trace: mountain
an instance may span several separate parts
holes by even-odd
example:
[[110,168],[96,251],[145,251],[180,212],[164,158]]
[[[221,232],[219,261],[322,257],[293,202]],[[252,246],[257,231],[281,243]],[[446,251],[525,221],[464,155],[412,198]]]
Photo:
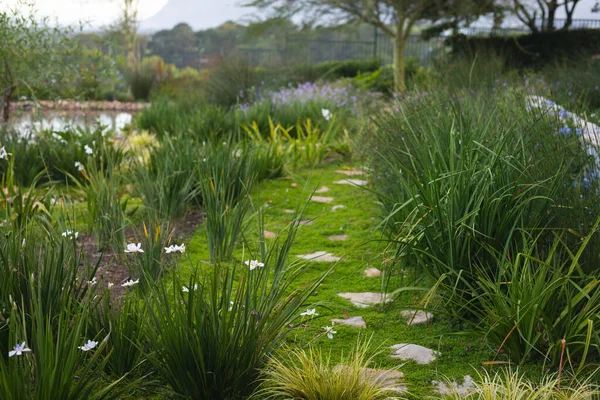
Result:
[[252,9],[243,7],[236,5],[241,0],[169,0],[169,2],[155,15],[141,22],[140,27],[140,31],[154,31],[164,29],[170,29],[179,23],[184,22],[188,24],[195,30],[204,29],[218,26],[227,21],[232,20],[238,20],[252,13]]

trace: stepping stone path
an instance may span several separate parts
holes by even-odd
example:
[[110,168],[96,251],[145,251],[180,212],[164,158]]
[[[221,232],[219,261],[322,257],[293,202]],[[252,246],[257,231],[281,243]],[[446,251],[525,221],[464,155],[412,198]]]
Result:
[[264,233],[264,238],[268,239],[272,239],[277,237],[277,235],[276,233],[265,230]]
[[315,193],[320,193],[318,194],[329,192],[331,189],[325,186],[315,191]]
[[435,392],[442,395],[446,396],[457,395],[464,396],[468,395],[474,391],[475,385],[473,378],[469,375],[466,375],[463,379],[463,383],[459,385],[456,381],[450,382],[436,381],[432,381],[432,383],[435,387]]
[[285,212],[283,213],[291,214],[295,213],[295,210],[287,209],[282,210]]
[[300,258],[311,261],[316,262],[335,262],[340,260],[340,258],[333,255],[327,252],[323,251],[317,251],[317,252],[310,254],[297,256]]
[[313,196],[311,199],[312,201],[320,203],[324,203],[329,204],[333,202],[334,200],[335,199],[331,197]]
[[[361,368],[362,378],[363,380],[373,381],[379,384],[383,390],[389,393],[402,393],[407,391],[406,386],[402,385],[404,376],[402,372],[395,370],[390,370],[367,368]],[[349,368],[346,366],[338,365],[333,370],[335,373]]]
[[[382,301],[384,296],[381,293],[365,292],[363,293],[339,293],[338,296],[350,301],[355,306],[361,308],[366,308],[371,306],[380,304]],[[386,303],[391,302],[393,299],[386,297],[385,300]]]
[[418,311],[412,310],[405,310],[401,312],[402,317],[408,319],[407,324],[408,326],[424,324],[427,324],[432,321],[433,315],[430,313],[419,310]]
[[328,239],[332,241],[344,241],[348,240],[348,235],[332,235],[334,236],[329,236]]
[[335,172],[338,174],[340,174],[348,176],[355,176],[364,175],[364,173],[365,172],[353,169],[351,170],[336,170]]
[[351,179],[345,179],[343,180],[336,181],[333,183],[337,184],[341,184],[357,186],[366,186],[368,183],[369,182],[365,180]]
[[428,364],[435,360],[438,356],[438,352],[419,345],[413,344],[399,344],[391,346],[394,351],[391,357],[396,359],[407,360],[412,360],[419,364]]
[[364,275],[367,277],[379,277],[381,276],[381,272],[379,269],[375,268],[369,268],[364,271]]
[[355,316],[357,317],[353,317],[345,319],[332,319],[331,322],[340,325],[344,325],[357,328],[367,328],[367,326],[366,322],[363,318],[362,316]]
[[309,226],[313,225],[313,221],[311,220],[301,220],[303,221],[299,221],[299,225],[302,226]]
[[337,210],[346,208],[346,206],[342,205],[335,205],[337,206],[333,206],[331,210],[333,212],[337,211]]

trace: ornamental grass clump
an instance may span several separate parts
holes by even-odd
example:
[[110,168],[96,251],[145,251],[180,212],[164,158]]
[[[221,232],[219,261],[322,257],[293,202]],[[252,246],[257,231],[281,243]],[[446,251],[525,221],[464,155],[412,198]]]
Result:
[[305,264],[289,261],[289,255],[300,221],[298,215],[288,228],[286,239],[276,239],[268,248],[261,239],[257,252],[244,257],[249,259],[248,265],[242,261],[235,260],[209,265],[201,265],[189,279],[183,279],[174,272],[172,280],[164,280],[156,284],[148,300],[150,317],[146,340],[151,346],[151,360],[161,379],[168,383],[177,394],[194,399],[239,399],[251,395],[257,387],[261,369],[272,355],[282,346],[302,308],[330,270],[298,289],[294,286],[305,272]]

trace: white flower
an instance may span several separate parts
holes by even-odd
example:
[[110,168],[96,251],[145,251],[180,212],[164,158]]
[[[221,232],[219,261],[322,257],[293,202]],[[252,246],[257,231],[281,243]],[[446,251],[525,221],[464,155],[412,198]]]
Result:
[[264,267],[264,263],[260,262],[257,260],[249,260],[244,263],[250,268],[248,269],[253,270],[258,267]]
[[138,279],[135,281],[134,281],[131,279],[120,285],[123,287],[131,287],[139,283],[139,279]]
[[107,288],[110,289],[114,286],[114,283],[110,282],[107,284]]
[[317,316],[320,314],[316,313],[316,309],[312,308],[314,309],[308,309],[304,312],[299,315],[303,316]]
[[141,243],[138,243],[137,245],[134,243],[129,243],[125,251],[127,253],[143,253],[144,251],[145,250],[141,249]]
[[321,112],[322,112],[322,116],[328,121],[330,120],[332,116],[331,112],[327,109],[322,109]]
[[90,146],[86,145],[84,146],[84,150],[86,154],[91,155],[93,154],[93,150]]
[[74,232],[71,230],[66,230],[66,231],[62,233],[63,238],[64,237],[68,237],[69,239],[73,239],[73,238],[77,239],[79,234],[78,232]]
[[1,146],[0,149],[0,159],[4,159],[8,158],[8,154],[4,146]]
[[74,164],[74,165],[78,170],[79,171],[84,171],[84,167],[82,163],[78,161],[77,160]]
[[97,278],[95,277],[94,276],[92,280],[87,282],[88,284],[88,285],[92,286],[97,284]]
[[175,252],[185,253],[185,244],[180,244],[182,245],[172,245],[168,247],[164,248],[164,249],[167,254]]
[[[188,293],[190,291],[188,287],[187,286],[183,286],[182,290],[184,293]],[[198,289],[198,285],[196,284],[193,286],[193,290],[197,290]]]
[[326,334],[329,339],[333,339],[333,335],[337,333],[337,331],[335,331],[333,325],[331,326],[327,326],[323,327],[324,330]]
[[15,345],[12,351],[9,351],[9,357],[16,356],[14,355],[18,356],[22,355],[23,352],[29,352],[32,350],[26,347],[25,346],[25,342],[23,342],[23,343]]
[[78,348],[83,351],[87,351],[91,350],[97,346],[98,344],[98,342],[96,341],[88,340],[87,343],[82,346],[79,346]]

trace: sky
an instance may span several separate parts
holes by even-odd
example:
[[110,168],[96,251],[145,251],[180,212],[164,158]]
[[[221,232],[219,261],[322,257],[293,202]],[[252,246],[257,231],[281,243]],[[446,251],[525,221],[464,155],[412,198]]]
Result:
[[[185,22],[191,25],[195,30],[215,27],[229,20],[239,20],[249,16],[254,10],[242,7],[238,4],[243,0],[139,0],[139,14],[142,30],[155,30],[169,28],[180,22]],[[81,21],[88,21],[90,29],[97,28],[107,25],[118,17],[122,0],[28,0],[29,2],[33,1],[40,14],[52,18],[57,18],[61,24],[75,24]],[[575,18],[589,18],[600,19],[600,14],[592,14],[591,9],[596,0],[582,0],[577,8]],[[23,0],[0,0],[0,8],[10,7]],[[565,13],[560,13],[557,18],[563,17]]]

